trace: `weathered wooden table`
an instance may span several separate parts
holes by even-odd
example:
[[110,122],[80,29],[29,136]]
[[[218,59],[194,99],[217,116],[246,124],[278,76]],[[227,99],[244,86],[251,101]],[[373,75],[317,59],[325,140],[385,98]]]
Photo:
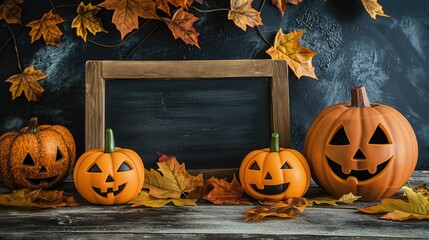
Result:
[[[319,238],[325,238],[342,239],[346,237],[367,239],[368,238],[409,238],[414,239],[429,238],[429,221],[413,221],[397,222],[378,219],[378,215],[363,214],[357,211],[358,208],[376,204],[378,202],[357,202],[353,205],[341,205],[337,207],[319,206],[308,207],[300,218],[294,219],[267,218],[259,222],[244,222],[244,212],[251,206],[215,205],[200,201],[197,206],[183,207],[166,206],[158,209],[146,208],[132,208],[128,205],[114,206],[97,206],[91,205],[78,196],[72,182],[65,182],[58,189],[64,189],[67,195],[74,195],[82,205],[77,207],[67,207],[52,209],[40,209],[14,208],[0,206],[0,239],[30,239],[61,238],[74,239],[79,238],[102,239],[112,238],[119,239],[138,238],[181,239],[259,238],[269,239],[298,238],[310,239]],[[416,171],[410,180],[411,186],[416,186],[425,182],[429,184],[429,171]],[[320,195],[324,192],[313,183],[305,197],[314,197]],[[10,192],[0,184],[0,193]]]

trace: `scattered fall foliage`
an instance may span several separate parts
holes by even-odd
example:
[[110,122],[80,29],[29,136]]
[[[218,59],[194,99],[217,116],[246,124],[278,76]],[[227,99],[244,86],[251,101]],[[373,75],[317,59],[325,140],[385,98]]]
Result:
[[10,194],[4,194],[0,195],[0,205],[20,207],[29,207],[48,208],[52,208],[68,206],[75,206],[80,205],[75,201],[74,197],[68,196],[64,196],[62,191],[52,190],[54,191],[47,191],[39,189],[37,190],[22,189],[20,190],[15,190]]
[[422,193],[416,192],[412,189],[407,187],[403,187],[404,192],[408,200],[407,202],[401,199],[390,199],[392,198],[383,199],[381,204],[364,208],[359,210],[366,213],[388,213],[380,217],[381,219],[402,221],[407,220],[414,219],[425,220],[429,219],[429,201]]
[[351,193],[347,194],[345,194],[340,198],[338,199],[331,196],[315,197],[317,198],[308,199],[308,202],[311,204],[327,204],[335,206],[337,206],[338,203],[347,204],[352,204],[357,200],[361,197],[360,196],[356,196]]
[[212,184],[214,188],[208,195],[203,198],[215,204],[220,204],[224,203],[231,204],[251,204],[251,202],[243,198],[244,192],[243,188],[237,180],[235,175],[230,183],[223,179],[217,179],[213,178]]
[[252,8],[252,4],[253,0],[231,0],[230,5],[231,8],[228,13],[228,19],[234,21],[235,25],[239,27],[244,31],[246,31],[247,27],[247,26],[252,27],[263,25],[262,20],[260,13],[256,9]]
[[147,170],[145,168],[145,178],[144,189],[149,189],[149,194],[156,198],[167,199],[165,198],[179,199],[181,195],[189,193],[193,191],[196,186],[203,185],[203,178],[202,174],[196,175],[198,176],[193,176],[186,171],[184,162],[180,165],[174,156],[170,157],[158,152],[159,160],[157,164],[159,168],[157,170],[153,169]]
[[108,32],[104,28],[101,19],[95,16],[100,10],[100,7],[94,6],[90,3],[86,6],[82,1],[78,7],[77,11],[78,15],[76,16],[72,22],[72,28],[76,28],[76,34],[81,37],[86,43],[87,35],[88,31],[95,35],[96,33],[101,32]]
[[22,9],[16,4],[20,4],[24,1],[22,0],[5,0],[3,4],[0,5],[0,20],[4,20],[9,24],[21,24],[21,17]]
[[294,218],[299,217],[301,213],[303,213],[305,209],[309,204],[305,198],[299,197],[292,197],[294,198],[289,198],[283,201],[272,201],[262,202],[261,205],[248,209],[245,214],[245,221],[253,220],[258,221],[268,216],[271,216],[283,218]]
[[61,18],[58,14],[54,14],[52,10],[43,15],[40,19],[35,20],[25,25],[32,28],[29,34],[31,37],[31,43],[43,37],[43,39],[47,45],[51,45],[58,46],[62,35],[63,34],[57,25],[65,21],[65,20]]
[[297,5],[303,1],[301,0],[271,0],[272,4],[278,8],[281,12],[282,16],[284,16],[284,11],[285,13],[287,3],[291,3],[292,4]]
[[24,92],[25,96],[26,96],[28,101],[38,101],[41,97],[44,90],[41,86],[38,81],[43,79],[48,76],[40,70],[35,70],[33,64],[25,69],[22,73],[13,75],[5,81],[13,84],[9,89],[12,94],[12,100],[19,96]]
[[149,193],[145,191],[141,191],[139,195],[128,203],[132,203],[131,207],[136,207],[143,206],[155,208],[159,208],[164,206],[170,203],[170,202],[179,207],[184,206],[195,206],[196,204],[197,199],[173,199],[169,198],[165,199],[161,199],[150,196],[150,194]]
[[198,41],[198,37],[200,33],[193,27],[193,23],[194,23],[200,19],[196,17],[193,14],[186,11],[182,8],[178,9],[171,19],[166,18],[162,18],[172,32],[175,39],[181,38],[186,44],[193,45],[200,48]]
[[376,17],[377,15],[387,17],[391,17],[387,15],[386,15],[383,10],[381,5],[376,1],[378,0],[362,0],[362,3],[365,9],[374,20],[376,20]]
[[317,79],[314,68],[311,63],[312,59],[317,53],[308,48],[306,48],[300,45],[300,40],[305,31],[306,30],[297,31],[293,31],[290,33],[284,34],[281,28],[277,33],[274,41],[274,45],[269,49],[265,52],[270,55],[272,59],[281,60],[286,60],[289,66],[298,78],[302,76],[307,76],[312,78]]
[[423,184],[418,186],[412,189],[416,192],[421,194],[429,200],[429,188],[428,188],[426,183]]

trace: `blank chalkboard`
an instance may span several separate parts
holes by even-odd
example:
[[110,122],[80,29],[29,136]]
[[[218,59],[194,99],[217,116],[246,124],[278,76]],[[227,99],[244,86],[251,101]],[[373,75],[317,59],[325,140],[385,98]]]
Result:
[[290,145],[289,108],[287,68],[286,63],[282,61],[262,60],[211,60],[207,61],[91,61],[87,63],[86,84],[86,125],[85,130],[86,150],[104,146],[104,128],[110,128],[114,130],[117,146],[134,149],[142,158],[147,168],[156,167],[156,151],[175,156],[182,162],[186,162],[187,169],[230,169],[238,168],[244,156],[252,150],[268,147],[271,131],[279,132],[282,146],[286,147]]

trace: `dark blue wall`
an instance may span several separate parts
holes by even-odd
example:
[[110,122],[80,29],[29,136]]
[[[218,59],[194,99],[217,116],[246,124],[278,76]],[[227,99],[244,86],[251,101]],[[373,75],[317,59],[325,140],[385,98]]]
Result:
[[[270,3],[265,6],[262,13],[264,25],[260,29],[271,42],[280,27],[285,32],[304,28],[308,29],[302,40],[302,44],[320,53],[313,60],[319,82],[308,78],[297,79],[292,73],[290,81],[292,136],[293,147],[302,150],[304,137],[307,129],[318,112],[329,105],[339,102],[349,101],[350,88],[359,85],[365,85],[371,101],[387,104],[401,111],[414,127],[419,143],[419,156],[418,169],[429,169],[429,10],[429,1],[419,0],[412,1],[402,0],[378,0],[390,18],[379,17],[377,21],[372,20],[363,8],[360,0],[305,0],[298,6],[289,5],[284,17]],[[251,28],[244,32],[227,19],[227,12],[199,13],[193,11],[201,20],[194,25],[201,34],[199,38],[201,49],[186,45],[178,40],[174,40],[166,26],[162,25],[144,42],[140,44],[147,33],[158,26],[157,22],[152,22],[135,34],[124,44],[115,48],[106,48],[83,42],[70,27],[76,8],[62,8],[57,10],[66,21],[61,26],[65,33],[58,47],[47,46],[40,40],[30,45],[29,28],[25,28],[19,32],[17,38],[23,67],[33,64],[50,76],[40,82],[45,91],[40,102],[27,102],[24,96],[12,101],[9,91],[10,83],[3,82],[10,76],[18,72],[13,43],[9,43],[0,54],[0,133],[22,127],[31,116],[38,116],[41,123],[52,124],[63,124],[71,130],[77,142],[79,154],[83,152],[84,140],[84,71],[85,61],[92,59],[137,59],[141,60],[176,59],[239,59],[270,58],[265,52],[268,48],[255,29]],[[101,10],[100,15],[109,33],[104,33],[88,37],[96,41],[111,44],[119,42],[120,34],[109,21],[113,11]],[[24,1],[23,21],[24,23],[49,10],[50,6],[45,0]],[[203,8],[210,9],[228,6],[227,1],[215,0],[206,0],[207,4]],[[9,33],[3,21],[0,21],[0,47],[10,37]],[[53,0],[54,5],[69,4],[77,4],[78,1]],[[253,6],[258,9],[262,1],[255,0]],[[21,28],[16,25],[11,25],[14,32]]]

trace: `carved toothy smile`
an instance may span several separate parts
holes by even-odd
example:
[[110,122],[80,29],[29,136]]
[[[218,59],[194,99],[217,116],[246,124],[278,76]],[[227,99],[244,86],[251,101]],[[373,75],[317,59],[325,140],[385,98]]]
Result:
[[43,185],[47,185],[52,183],[57,180],[58,176],[53,176],[55,177],[43,178],[26,178],[27,181],[33,185],[37,185],[38,186]]
[[377,168],[376,172],[372,174],[367,170],[353,170],[348,174],[344,173],[342,170],[342,166],[334,161],[327,157],[326,158],[329,165],[329,166],[334,173],[339,177],[344,180],[347,180],[348,177],[354,177],[359,181],[364,181],[370,179],[374,177],[384,170],[390,161],[392,159],[389,159],[382,163],[377,166]]
[[258,189],[256,185],[255,184],[251,184],[252,189],[259,193],[269,195],[274,195],[279,194],[285,192],[289,185],[289,183],[282,183],[284,184],[272,185],[266,185],[265,184],[264,189]]
[[109,193],[113,193],[113,197],[114,196],[120,193],[124,188],[126,184],[125,182],[124,184],[123,184],[119,186],[118,185],[118,190],[114,191],[113,192],[113,188],[107,188],[107,191],[106,192],[102,192],[100,188],[94,187],[92,187],[95,192],[100,195],[106,198],[107,198],[107,197]]

